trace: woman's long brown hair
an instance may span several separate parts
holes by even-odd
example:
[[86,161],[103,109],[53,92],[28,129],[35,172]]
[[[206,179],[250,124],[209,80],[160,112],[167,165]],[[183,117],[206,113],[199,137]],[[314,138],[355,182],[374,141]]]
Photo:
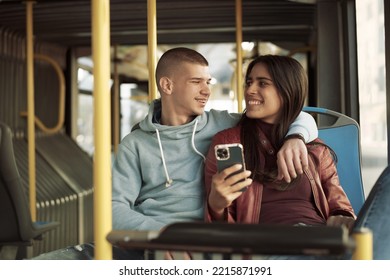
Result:
[[[308,91],[308,80],[304,69],[298,61],[290,57],[275,55],[265,55],[255,58],[249,65],[246,74],[245,80],[246,82],[254,66],[259,63],[263,64],[266,67],[282,101],[282,107],[280,111],[279,118],[274,126],[271,140],[277,150],[279,150],[283,143],[283,140],[290,126],[302,110]],[[240,121],[241,129],[241,140],[244,146],[245,152],[245,159],[247,168],[252,171],[253,180],[260,181],[264,180],[265,173],[260,171],[260,155],[263,149],[259,138],[259,125],[257,125],[258,119],[250,119],[244,113]]]

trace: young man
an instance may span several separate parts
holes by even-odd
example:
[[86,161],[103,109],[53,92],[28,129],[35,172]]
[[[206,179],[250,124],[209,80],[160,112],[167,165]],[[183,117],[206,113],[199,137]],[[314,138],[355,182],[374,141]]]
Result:
[[[215,110],[208,112],[204,110],[211,93],[209,86],[211,78],[207,60],[196,51],[185,48],[175,48],[165,52],[157,64],[156,79],[161,98],[152,102],[147,116],[121,141],[113,167],[113,192],[112,196],[113,218],[113,229],[159,230],[173,222],[203,220],[204,194],[203,172],[205,155],[210,145],[212,136],[219,131],[236,125],[241,115]],[[307,148],[299,137],[304,137],[305,141],[311,141],[317,137],[318,131],[314,119],[308,114],[302,113],[289,129],[290,134],[299,134],[298,138],[288,140],[279,154],[280,177],[288,181],[307,166]],[[93,259],[93,244],[84,244],[40,255],[34,259]],[[136,251],[125,251],[114,247],[113,259],[143,259],[143,253]]]

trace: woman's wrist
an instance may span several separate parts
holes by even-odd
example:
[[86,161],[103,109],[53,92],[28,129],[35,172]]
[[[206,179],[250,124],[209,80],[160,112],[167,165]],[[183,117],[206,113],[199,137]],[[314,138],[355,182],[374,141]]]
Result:
[[220,210],[217,210],[213,209],[209,203],[208,207],[210,215],[212,216],[214,220],[218,220],[219,221],[223,220],[224,216],[224,209]]

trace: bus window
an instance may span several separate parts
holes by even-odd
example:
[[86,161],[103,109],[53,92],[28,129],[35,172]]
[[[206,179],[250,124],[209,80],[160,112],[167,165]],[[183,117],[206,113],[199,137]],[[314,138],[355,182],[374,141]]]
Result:
[[387,141],[386,102],[385,54],[384,17],[384,13],[383,0],[362,0],[356,2],[358,61],[360,117],[362,157],[362,173],[366,197],[380,174],[387,165]]

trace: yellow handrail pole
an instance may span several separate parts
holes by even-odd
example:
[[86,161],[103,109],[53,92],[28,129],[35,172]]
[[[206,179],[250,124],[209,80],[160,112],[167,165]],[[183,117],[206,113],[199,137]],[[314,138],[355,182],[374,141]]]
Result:
[[362,228],[354,231],[352,235],[355,241],[356,247],[353,253],[352,258],[354,260],[372,260],[373,258],[373,234],[371,230],[367,228]]
[[236,7],[235,5],[236,11],[236,57],[237,55],[236,64],[237,90],[237,94],[238,112],[242,112],[243,110],[242,106],[243,96],[242,67],[242,46],[241,48],[242,42],[242,0],[236,0]]
[[35,135],[34,118],[35,114],[34,109],[34,68],[33,39],[33,1],[26,1],[26,29],[27,33],[26,44],[27,77],[27,110],[28,141],[29,180],[29,199],[31,216],[33,221],[36,221],[36,173],[35,142]]
[[[58,117],[57,124],[53,127],[48,127],[36,116],[34,116],[35,125],[40,128],[44,133],[51,134],[59,132],[63,126],[64,122],[65,108],[65,78],[61,68],[56,61],[45,55],[39,54],[35,54],[33,58],[43,60],[52,65],[56,73],[59,80],[59,96],[58,113]],[[20,115],[23,116],[28,116],[28,112],[21,112]]]
[[116,155],[120,139],[120,109],[120,105],[119,84],[119,77],[117,61],[116,62],[117,56],[118,48],[116,44],[114,47],[114,62],[113,89],[114,93],[113,91],[114,107],[113,105],[114,113],[113,115],[114,119],[114,132],[113,130],[114,136],[113,135],[114,142],[114,152]]
[[112,247],[106,239],[107,234],[112,230],[111,185],[111,113],[110,109],[111,100],[109,84],[110,76],[110,0],[92,0],[92,39],[94,86],[94,141],[95,145],[94,164],[94,185],[95,189],[94,196],[94,221],[95,259],[112,259]]
[[158,98],[157,93],[156,81],[155,76],[155,70],[157,63],[157,31],[156,0],[147,0],[147,11],[148,19],[147,17],[148,37],[148,58],[149,80],[149,103],[154,99]]

